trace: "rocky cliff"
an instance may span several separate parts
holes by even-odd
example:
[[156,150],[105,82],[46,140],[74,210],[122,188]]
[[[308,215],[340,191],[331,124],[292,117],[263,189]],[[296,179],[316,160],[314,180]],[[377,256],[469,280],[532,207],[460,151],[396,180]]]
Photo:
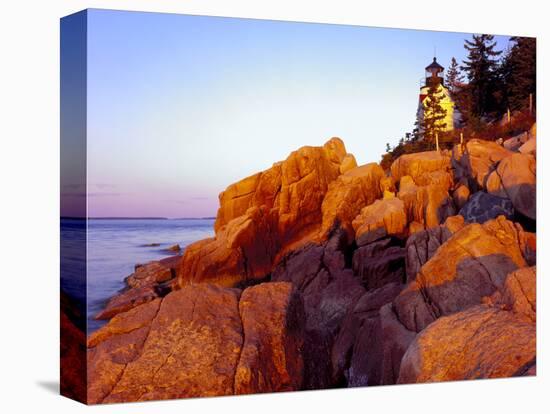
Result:
[[221,194],[214,237],[188,245],[181,258],[147,264],[126,279],[130,288],[113,299],[98,317],[111,320],[88,339],[89,402],[94,403],[372,385],[528,375],[535,373],[535,334],[536,304],[535,285],[536,247],[535,228],[536,151],[524,153],[488,141],[472,140],[449,151],[406,154],[395,161],[387,173],[377,164],[358,165],[339,138],[333,138],[321,147],[302,147],[270,168],[231,185]]

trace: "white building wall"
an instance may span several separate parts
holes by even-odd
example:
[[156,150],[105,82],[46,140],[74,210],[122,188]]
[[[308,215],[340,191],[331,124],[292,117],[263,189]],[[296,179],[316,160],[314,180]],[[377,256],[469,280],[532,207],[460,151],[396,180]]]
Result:
[[[446,116],[443,122],[445,122],[446,125],[444,129],[445,131],[449,131],[455,129],[455,127],[458,127],[457,117],[455,115],[455,105],[453,101],[450,96],[448,89],[441,85],[439,87],[438,93],[443,92],[444,96],[441,101],[441,105],[446,111]],[[419,123],[423,119],[424,109],[424,101],[422,102],[419,101],[417,112],[417,116]],[[429,86],[423,86],[420,91],[420,95],[428,95]]]

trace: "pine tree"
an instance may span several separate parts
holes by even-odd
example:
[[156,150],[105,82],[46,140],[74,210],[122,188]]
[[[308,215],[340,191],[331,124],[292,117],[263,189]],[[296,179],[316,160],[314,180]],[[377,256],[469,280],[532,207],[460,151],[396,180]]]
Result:
[[514,37],[509,38],[514,44],[505,57],[502,66],[502,75],[506,96],[508,106],[513,110],[527,108],[529,103],[529,94],[532,94],[534,103],[536,92],[536,38]]
[[490,113],[497,109],[497,105],[494,94],[498,89],[498,56],[503,52],[495,50],[496,42],[493,35],[482,34],[480,35],[472,35],[472,40],[465,40],[464,48],[468,51],[467,59],[463,61],[461,69],[465,71],[469,82],[469,90],[471,101],[471,107],[472,115],[476,117],[481,117]]
[[428,90],[427,96],[423,102],[423,116],[420,123],[420,127],[425,141],[433,144],[435,141],[435,136],[445,130],[446,126],[444,120],[446,116],[446,110],[441,106],[441,102],[444,97],[443,89],[438,84],[432,84]]
[[451,62],[446,75],[445,83],[454,101],[455,96],[463,82],[463,76],[461,72],[460,73],[460,68],[458,63],[454,57],[452,57]]

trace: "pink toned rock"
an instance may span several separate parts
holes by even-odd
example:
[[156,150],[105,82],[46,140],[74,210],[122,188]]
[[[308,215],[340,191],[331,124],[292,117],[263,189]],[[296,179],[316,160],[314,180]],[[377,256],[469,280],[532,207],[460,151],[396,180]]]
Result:
[[434,255],[441,245],[451,237],[455,233],[464,227],[464,221],[463,217],[458,215],[447,218],[444,224],[430,229],[419,231],[409,236],[406,243],[406,268],[407,282],[411,282],[415,279],[417,274],[425,263]]
[[438,185],[433,184],[424,186],[417,186],[408,175],[401,178],[399,187],[398,198],[403,201],[407,217],[407,222],[416,222],[421,224],[426,228],[434,227],[442,223],[446,218],[455,214],[453,203],[446,189]]
[[236,289],[222,288],[205,284],[187,286],[166,296],[117,315],[106,325],[91,335],[88,341],[88,397],[91,404],[191,397],[292,390],[300,388],[303,376],[302,352],[304,318],[300,297],[289,283],[267,283],[246,289],[243,293]]
[[234,390],[236,394],[242,394],[287,391],[295,391],[301,389],[303,380],[304,370],[302,351],[304,340],[304,322],[303,305],[301,297],[290,283],[280,282],[276,283],[266,283],[248,288],[243,293],[239,302],[239,309],[244,331],[244,341],[238,364],[236,369]]
[[534,233],[524,231],[520,224],[516,223],[516,227],[518,234],[518,239],[521,251],[528,265],[532,266],[536,264],[536,234]]
[[395,184],[392,178],[390,177],[392,176],[388,177],[384,176],[380,181],[380,189],[384,195],[387,192],[391,193],[395,193],[396,191]]
[[495,171],[490,174],[487,180],[487,191],[492,194],[501,197],[510,199],[515,209],[527,217],[534,220],[536,219],[536,161],[534,157],[530,155],[517,153],[506,158],[501,161]]
[[[310,241],[319,239],[322,224],[332,227],[323,216],[322,204],[330,184],[340,176],[340,167],[347,154],[343,142],[338,138],[333,138],[321,147],[303,147],[289,155],[285,161],[276,164],[270,169],[243,180],[231,186],[220,195],[220,206],[215,226],[216,234],[214,238],[200,241],[188,246],[183,255],[178,283],[182,287],[190,283],[207,282],[230,286],[265,277],[286,252],[296,249]],[[342,175],[355,180],[354,169]],[[331,210],[336,221],[341,210]],[[378,177],[375,185],[378,192]]]
[[454,203],[458,211],[459,210],[467,203],[467,202],[470,196],[470,192],[469,188],[465,185],[463,184],[459,184],[453,192],[452,195]]
[[406,233],[407,225],[407,218],[405,212],[405,207],[403,201],[396,197],[387,199],[377,200],[372,204],[362,209],[360,214],[354,219],[352,223],[357,243],[360,247],[364,245],[388,236],[402,236]]
[[530,139],[520,146],[518,150],[520,153],[527,154],[531,154],[535,156],[536,156],[536,138],[530,138]]
[[95,316],[95,319],[101,320],[102,319],[109,319],[122,312],[125,312],[135,307],[153,300],[159,297],[159,296],[153,285],[147,285],[128,289],[114,296],[108,301],[104,309]]
[[517,270],[509,274],[506,278],[503,290],[502,297],[503,302],[511,307],[514,312],[525,316],[532,321],[536,323],[536,267],[525,267]]
[[450,316],[440,318],[420,333],[408,348],[401,363],[398,383],[413,383],[475,379],[482,378],[504,378],[523,374],[535,364],[536,348],[536,325],[517,317],[514,313],[480,305]]
[[153,261],[143,265],[136,266],[135,272],[126,278],[125,280],[129,287],[133,288],[137,288],[149,285],[165,282],[175,277],[175,272],[166,264],[161,261]]
[[523,133],[505,140],[503,143],[503,147],[511,151],[518,151],[519,148],[526,140],[524,136],[527,133]]
[[328,191],[322,203],[322,217],[321,237],[325,239],[335,223],[339,223],[340,227],[344,229],[348,235],[349,241],[353,240],[354,235],[354,231],[352,227],[352,222],[359,213],[362,208],[369,205],[382,196],[380,185],[380,180],[384,178],[384,173],[381,167],[377,164],[371,163],[348,171],[330,184]]
[[403,176],[410,176],[416,185],[422,186],[432,184],[436,182],[448,184],[452,177],[450,177],[450,156],[436,151],[423,152],[403,155],[393,162],[391,168],[391,174],[394,182],[399,182]]
[[432,257],[422,266],[415,279],[402,291],[393,304],[399,320],[409,330],[419,332],[440,316],[448,315],[481,303],[483,298],[492,294],[503,287],[506,276],[511,272],[527,265],[519,243],[519,232],[513,223],[501,216],[482,225],[471,224],[458,231],[440,246]]
[[487,178],[496,166],[499,161],[513,154],[514,153],[491,141],[487,141],[479,139],[472,139],[465,144],[464,152],[458,144],[453,150],[453,165],[455,169],[455,176],[463,176],[470,177],[477,185],[479,189],[484,189]]
[[409,235],[412,235],[425,230],[425,228],[423,224],[416,221],[413,221],[409,223],[409,225],[408,229]]
[[357,163],[355,158],[353,154],[346,154],[342,160],[340,167],[340,174],[344,174],[349,171],[357,167]]
[[395,384],[398,380],[401,362],[402,358],[409,346],[416,336],[416,332],[407,329],[399,320],[392,304],[388,303],[380,308],[380,318],[382,337],[382,353],[381,384]]
[[389,283],[378,289],[372,290],[364,294],[357,302],[352,310],[348,314],[342,324],[332,350],[331,356],[333,367],[333,377],[334,383],[340,384],[345,381],[348,387],[380,385],[382,381],[383,344],[382,339],[382,330],[380,318],[380,308],[393,300],[403,287],[398,283]]
[[392,245],[392,240],[388,238],[379,240],[358,248],[353,254],[352,267],[354,274],[360,278],[364,287],[368,290],[380,288],[389,283],[403,283],[405,279],[405,249],[398,245]]
[[304,302],[306,325],[304,348],[303,352],[305,377],[304,384],[304,389],[320,389],[334,386],[330,360],[331,348],[343,320],[359,298],[364,294],[365,290],[361,285],[359,280],[350,269],[346,268],[344,249],[346,235],[341,228],[333,234],[329,241],[322,245],[312,244],[307,245],[287,255],[275,268],[272,274],[272,281],[290,281],[301,292]]

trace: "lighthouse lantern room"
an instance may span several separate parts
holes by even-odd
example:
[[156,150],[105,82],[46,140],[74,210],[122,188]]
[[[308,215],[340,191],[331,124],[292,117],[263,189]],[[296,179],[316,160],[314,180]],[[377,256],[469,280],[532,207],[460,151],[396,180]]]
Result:
[[424,116],[425,106],[426,102],[425,102],[429,89],[433,86],[437,88],[438,92],[442,94],[441,105],[446,111],[446,116],[444,120],[445,125],[444,130],[448,131],[454,129],[460,121],[460,116],[459,112],[455,110],[455,105],[446,86],[445,87],[443,78],[444,68],[437,61],[435,56],[432,61],[425,69],[425,83],[421,85],[417,112],[417,117],[419,125]]
[[426,72],[426,86],[432,86],[435,82],[435,85],[443,84],[443,73],[444,69],[437,61],[435,56],[432,63],[425,68]]

